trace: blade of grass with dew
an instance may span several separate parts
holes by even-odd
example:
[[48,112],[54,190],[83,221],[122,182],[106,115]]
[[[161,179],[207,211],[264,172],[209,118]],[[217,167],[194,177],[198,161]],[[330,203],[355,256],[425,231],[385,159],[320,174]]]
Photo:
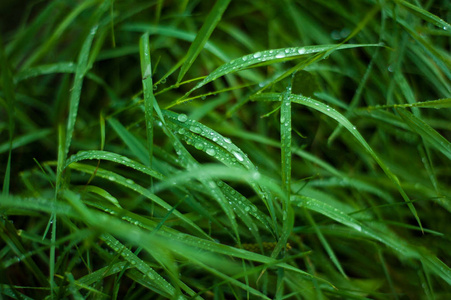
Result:
[[151,176],[157,179],[163,179],[163,175],[154,170],[150,169],[150,168],[139,163],[125,156],[120,155],[112,152],[96,150],[90,150],[88,151],[80,151],[76,154],[73,155],[68,159],[64,168],[67,168],[71,163],[78,162],[84,160],[90,160],[94,159],[111,161],[126,166],[143,173]]
[[333,50],[338,50],[361,47],[381,46],[377,44],[363,44],[359,45],[349,44],[344,45],[323,45],[315,46],[295,47],[267,50],[246,55],[235,59],[219,67],[208,75],[205,79],[200,82],[193,88],[184,95],[184,98],[188,96],[195,90],[220,77],[230,73],[239,71],[254,65],[260,64],[263,62],[269,63],[271,62],[291,60],[303,55],[313,54],[314,53],[325,52]]
[[451,98],[444,98],[446,99],[442,99],[426,101],[412,103],[404,104],[385,105],[371,106],[364,108],[367,110],[373,110],[391,108],[408,108],[412,107],[427,108],[437,108],[435,109],[444,108],[450,108],[451,106]]
[[[128,189],[132,190],[154,202],[169,211],[173,207],[162,199],[141,186],[133,182],[133,181],[113,172],[99,168],[95,168],[95,167],[78,163],[73,163],[68,167],[71,169],[77,170],[88,174],[92,174],[96,173],[96,176],[110,181],[128,188]],[[188,225],[194,229],[199,233],[204,236],[208,236],[202,229],[178,211],[174,211],[174,215],[181,219]]]
[[[103,233],[100,238],[111,248],[146,276],[155,282],[153,283],[166,294],[170,295],[174,295],[174,287],[132,252],[116,239],[108,233]],[[82,203],[80,196],[68,190],[64,190],[64,196],[68,201],[80,214],[80,216],[86,223],[97,224],[103,221],[95,216],[97,215]],[[110,230],[116,229],[116,231],[120,229],[124,232],[128,230],[125,226],[119,227],[122,224],[116,224],[116,226],[112,226]]]
[[[209,155],[214,157],[219,161],[230,166],[243,166],[249,170],[254,170],[254,177],[259,177],[255,167],[244,152],[240,149],[228,138],[224,137],[208,127],[196,121],[190,119],[184,114],[180,114],[178,115],[169,111],[163,111],[164,115],[167,117],[171,124],[176,125],[173,130],[179,134],[181,138],[194,145],[196,149],[204,151]],[[275,211],[273,203],[269,193],[254,183],[253,187],[257,192],[267,207],[273,220],[274,228],[276,225]]]
[[120,255],[128,262],[134,267],[138,269],[145,276],[152,280],[153,284],[165,294],[168,295],[173,295],[175,290],[173,286],[168,282],[160,275],[137,256],[131,251],[116,239],[109,234],[104,234],[100,237],[104,242],[118,254]]
[[428,22],[436,26],[441,29],[445,30],[451,30],[451,25],[442,19],[435,15],[425,10],[406,1],[402,0],[397,0],[397,3],[400,4],[427,22]]
[[[292,128],[291,103],[290,97],[292,88],[290,83],[290,86],[286,88],[286,91],[280,95],[281,108],[280,109],[280,133],[281,157],[282,189],[284,193],[284,197],[282,197],[282,223],[283,221],[282,231],[277,245],[271,255],[272,257],[276,257],[281,250],[284,257],[285,253],[285,248],[289,237],[292,231],[294,224],[294,213],[291,207],[290,199],[291,191],[291,184],[292,152],[291,147],[292,141],[291,132]],[[283,272],[278,273],[278,280],[281,285],[283,279]]]
[[[351,133],[378,164],[387,176],[396,187],[407,204],[421,229],[422,227],[421,222],[414,206],[402,187],[398,178],[386,165],[378,156],[360,134],[350,121],[337,111],[321,102],[305,96],[292,94],[290,98],[292,102],[307,106],[324,114],[335,120]],[[253,100],[279,101],[279,94],[271,93],[258,95]]]
[[77,66],[74,62],[58,62],[58,63],[43,65],[28,68],[20,72],[15,76],[14,81],[17,83],[27,79],[45,75],[60,73],[75,73]]
[[[79,196],[74,193],[69,191],[65,191],[67,199],[69,200],[70,205],[63,203],[50,201],[44,198],[26,198],[5,196],[0,196],[2,201],[0,203],[2,207],[19,207],[50,213],[56,210],[59,215],[67,215],[79,220],[86,222],[94,222],[100,228],[108,229],[106,231],[114,231],[118,236],[138,245],[147,244],[151,250],[153,240],[163,238],[173,240],[177,243],[187,244],[182,246],[178,249],[184,249],[184,247],[192,247],[201,249],[215,253],[253,261],[263,263],[274,264],[275,268],[279,266],[308,277],[313,276],[297,268],[285,263],[280,263],[269,257],[252,252],[225,245],[178,232],[173,229],[163,227],[159,230],[157,235],[149,235],[149,233],[117,219],[108,216],[95,210],[90,210],[80,201]],[[173,250],[162,241],[159,245],[168,249]]]
[[451,160],[451,143],[425,122],[411,113],[406,110],[402,108],[397,108],[396,110],[405,122],[413,131],[417,133],[434,148],[441,152],[449,159]]
[[181,68],[177,81],[177,84],[181,82],[184,76],[195,60],[199,54],[215,28],[221,19],[223,14],[227,8],[231,0],[217,0],[217,1],[208,15],[196,37],[189,49],[186,55],[185,61]]
[[413,247],[409,246],[406,242],[387,230],[379,231],[368,227],[342,211],[319,200],[309,197],[294,195],[292,199],[297,205],[315,211],[328,217],[338,222],[354,229],[359,232],[388,246],[394,250],[400,255],[411,258],[417,259],[426,264],[438,276],[447,282],[451,284],[451,269],[434,255],[429,253],[422,252]]
[[143,91],[144,103],[145,119],[147,138],[147,145],[149,158],[149,166],[152,166],[153,148],[153,128],[154,124],[153,109],[155,98],[153,94],[152,71],[151,64],[150,51],[149,38],[148,34],[143,34],[140,39],[140,54],[141,68]]
[[67,127],[65,147],[65,160],[68,155],[77,116],[79,103],[81,97],[81,93],[84,77],[87,71],[87,67],[89,55],[90,50],[92,42],[96,34],[99,25],[95,25],[91,30],[85,40],[79,55],[76,70],[73,87],[70,95],[69,110],[69,114],[67,123]]

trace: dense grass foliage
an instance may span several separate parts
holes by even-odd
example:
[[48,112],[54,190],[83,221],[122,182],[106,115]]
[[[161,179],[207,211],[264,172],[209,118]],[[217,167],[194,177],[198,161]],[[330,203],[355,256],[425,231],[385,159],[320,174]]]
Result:
[[0,296],[15,299],[331,299],[451,299],[451,234],[450,225],[451,199],[451,54],[450,1],[379,0],[249,1],[140,1],[56,0],[32,2],[22,6],[3,0],[0,8],[16,18],[2,18],[0,47],[0,163],[3,185],[0,200]]

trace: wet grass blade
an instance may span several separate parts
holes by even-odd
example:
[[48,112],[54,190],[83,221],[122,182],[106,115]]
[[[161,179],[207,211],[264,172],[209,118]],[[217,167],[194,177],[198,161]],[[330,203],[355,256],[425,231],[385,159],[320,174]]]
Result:
[[155,98],[153,94],[152,71],[150,53],[149,37],[148,34],[143,34],[140,39],[140,51],[141,69],[143,89],[145,120],[146,126],[147,140],[147,144],[149,159],[149,166],[152,166],[153,148],[153,128],[154,124],[153,109]]
[[67,128],[65,146],[65,156],[67,157],[71,143],[76,120],[77,116],[83,82],[87,70],[89,55],[91,47],[92,42],[96,34],[99,25],[95,25],[91,30],[86,38],[84,42],[78,58],[75,76],[73,85],[70,97],[69,108],[69,113],[67,121]]

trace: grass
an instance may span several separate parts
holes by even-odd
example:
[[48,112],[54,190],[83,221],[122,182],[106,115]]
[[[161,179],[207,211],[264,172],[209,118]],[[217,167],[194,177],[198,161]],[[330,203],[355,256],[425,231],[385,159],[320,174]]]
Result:
[[291,299],[446,299],[451,297],[451,234],[449,223],[451,208],[451,133],[449,119],[451,105],[450,4],[446,1],[261,1],[80,1],[55,0],[16,7],[11,0],[2,2],[0,11],[14,12],[19,18],[2,17],[0,43],[0,156],[3,187],[0,199],[0,297],[19,299]]

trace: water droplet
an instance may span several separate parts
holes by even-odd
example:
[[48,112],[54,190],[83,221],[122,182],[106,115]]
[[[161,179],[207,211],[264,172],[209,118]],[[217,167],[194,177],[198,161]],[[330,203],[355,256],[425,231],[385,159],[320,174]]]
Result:
[[284,58],[286,56],[285,52],[280,52],[274,57],[279,58]]
[[228,138],[224,138],[224,141],[229,144],[231,144],[231,140]]
[[202,142],[198,142],[195,144],[195,148],[199,150],[202,150],[204,148],[204,144]]
[[200,128],[196,126],[191,126],[190,128],[190,132],[191,131],[195,133],[200,133],[202,132],[201,128]]
[[249,58],[246,56],[245,56],[241,58],[243,59],[241,60],[245,61]]
[[262,56],[263,55],[259,52],[255,53],[253,55],[254,58],[258,58]]
[[164,79],[161,79],[161,83],[163,84],[166,83],[167,79],[166,78],[162,78]]
[[126,179],[126,183],[129,184],[134,184],[134,181],[131,179]]
[[232,152],[236,159],[240,161],[240,162],[244,161],[244,160],[243,156],[239,153],[235,151]]
[[298,53],[302,55],[303,54],[305,53],[305,49],[303,48],[301,48],[297,50]]
[[214,156],[216,153],[214,149],[210,148],[206,150],[206,153],[211,156]]
[[185,133],[185,129],[184,128],[180,128],[178,131],[179,134],[183,135]]
[[182,122],[186,122],[188,119],[187,115],[185,114],[179,114],[177,118],[178,120],[178,121]]
[[248,206],[247,206],[244,208],[246,212],[249,212],[250,211],[250,207]]

